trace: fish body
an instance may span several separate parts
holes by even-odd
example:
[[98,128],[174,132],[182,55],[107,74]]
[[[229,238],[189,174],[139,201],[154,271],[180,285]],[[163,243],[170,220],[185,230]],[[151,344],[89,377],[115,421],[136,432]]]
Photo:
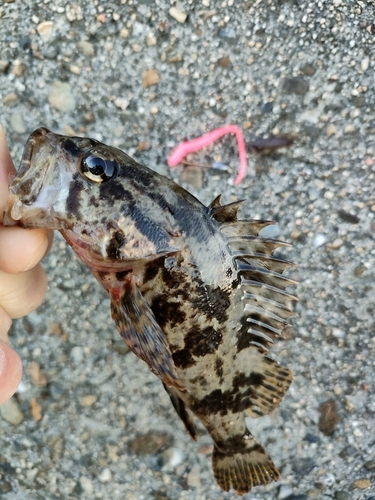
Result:
[[112,317],[121,335],[131,350],[148,364],[151,371],[160,378],[187,430],[193,439],[197,438],[192,413],[202,422],[214,440],[213,471],[218,484],[227,492],[231,487],[240,495],[259,485],[278,479],[279,473],[269,456],[248,430],[244,417],[257,417],[269,413],[278,406],[292,380],[292,373],[268,356],[268,347],[278,337],[293,312],[289,309],[290,300],[296,299],[284,290],[291,282],[282,272],[293,264],[273,256],[274,249],[286,243],[260,238],[257,233],[272,222],[259,220],[238,221],[237,212],[242,202],[221,205],[219,196],[207,207],[178,185],[137,162],[121,151],[91,139],[61,136],[42,128],[33,132],[26,145],[20,169],[10,188],[10,196],[3,223],[30,228],[51,228],[60,232],[110,296]]

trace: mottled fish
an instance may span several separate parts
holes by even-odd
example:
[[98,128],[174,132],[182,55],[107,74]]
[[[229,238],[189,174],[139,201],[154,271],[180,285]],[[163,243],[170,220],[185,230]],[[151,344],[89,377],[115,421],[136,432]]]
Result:
[[271,413],[280,403],[292,380],[292,372],[269,357],[268,348],[281,333],[291,315],[290,302],[296,298],[284,290],[294,282],[283,275],[284,270],[294,265],[273,255],[275,249],[287,243],[259,237],[259,232],[273,222],[262,220],[238,220],[237,213],[242,202],[221,205],[219,196],[207,207],[174,182],[138,163],[122,151],[88,138],[61,136],[41,127],[33,132],[26,144],[20,169],[10,187],[10,197],[4,218],[6,225],[17,224],[26,228],[49,228],[58,230],[110,296],[112,317],[125,342],[162,382],[178,414],[192,438],[198,438],[191,412],[202,422],[214,440],[212,460],[214,475],[221,488],[228,492],[232,487],[240,496],[256,485],[262,485],[279,478],[279,473],[271,458],[248,430],[244,417],[256,417]]

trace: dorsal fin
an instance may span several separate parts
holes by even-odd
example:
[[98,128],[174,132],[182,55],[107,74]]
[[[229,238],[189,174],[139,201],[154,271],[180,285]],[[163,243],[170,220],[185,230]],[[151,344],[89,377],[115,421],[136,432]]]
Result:
[[236,222],[237,220],[237,216],[239,208],[241,207],[245,200],[239,200],[241,201],[234,202],[227,205],[217,206],[211,209],[210,214],[212,218],[221,223]]
[[211,203],[208,207],[209,211],[210,210],[218,206],[221,206],[221,194],[219,194]]
[[291,267],[296,267],[293,263],[274,255],[275,250],[280,247],[288,247],[292,245],[282,241],[259,237],[260,230],[275,223],[269,220],[238,220],[237,215],[244,200],[231,203],[227,205],[221,205],[221,194],[212,201],[208,208],[210,216],[220,223],[220,232],[226,237],[228,247],[233,257],[233,261],[237,271],[243,293],[244,321],[242,321],[242,328],[238,335],[238,345],[240,350],[252,345],[264,352],[276,337],[282,337],[282,331],[286,324],[289,317],[295,314],[290,308],[291,301],[298,299],[284,290],[289,286],[296,285],[295,281],[284,276],[282,272]]
[[221,205],[220,201],[221,199],[221,195],[218,195],[212,202],[208,207],[209,212],[210,216],[220,223],[231,223],[237,221],[237,216],[239,208],[241,207],[245,200],[238,201],[225,205]]
[[266,220],[259,220],[256,219],[252,220],[238,220],[234,222],[226,223],[221,223],[220,229],[222,233],[229,237],[252,236],[258,236],[261,230],[267,226],[276,224],[272,221]]
[[237,209],[242,205],[242,201],[223,206],[220,205],[220,197],[217,197],[210,206],[210,215],[220,223],[220,231],[226,237],[228,246],[233,258],[243,292],[244,319],[241,330],[238,334],[238,345],[240,350],[252,346],[265,352],[276,337],[280,337],[289,317],[295,314],[291,309],[291,301],[298,299],[284,290],[289,286],[297,283],[282,274],[289,267],[296,267],[293,263],[273,254],[278,247],[287,247],[292,246],[282,241],[259,237],[260,230],[274,223],[268,220],[237,220]]

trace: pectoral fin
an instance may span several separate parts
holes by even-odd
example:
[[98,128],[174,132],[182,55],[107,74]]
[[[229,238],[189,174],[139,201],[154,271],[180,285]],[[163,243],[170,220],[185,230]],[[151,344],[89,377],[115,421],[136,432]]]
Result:
[[184,386],[179,382],[178,378],[170,350],[164,334],[156,320],[153,313],[136,284],[131,279],[127,280],[125,294],[117,301],[112,300],[111,307],[112,317],[121,335],[128,346],[136,355],[147,363],[151,371],[160,378],[165,385],[175,387],[180,390],[185,390]]

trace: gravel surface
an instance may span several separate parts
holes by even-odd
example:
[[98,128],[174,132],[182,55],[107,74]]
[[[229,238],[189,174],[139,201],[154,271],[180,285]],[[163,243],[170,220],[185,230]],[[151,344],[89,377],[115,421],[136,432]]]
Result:
[[[318,0],[188,1],[142,0],[62,2],[6,0],[0,3],[0,114],[16,164],[29,133],[43,125],[59,133],[87,135],[124,149],[139,161],[179,182],[206,204],[221,192],[225,202],[247,198],[242,217],[269,218],[279,222],[271,235],[294,243],[284,254],[300,266],[290,276],[299,280],[297,316],[285,339],[272,350],[276,358],[295,372],[295,381],[277,412],[250,424],[255,435],[266,445],[281,472],[280,482],[252,490],[244,499],[309,499],[370,500],[375,498],[375,301],[375,182],[375,9],[373,0]],[[24,361],[24,378],[15,397],[0,409],[0,497],[6,499],[151,499],[160,500],[235,499],[234,493],[222,493],[212,477],[210,439],[201,427],[199,443],[190,441],[159,382],[133,354],[128,354],[110,319],[108,299],[89,273],[57,234],[53,250],[44,263],[50,279],[47,299],[35,313],[14,323],[10,339]],[[237,188],[232,184],[239,161],[234,137],[225,138],[204,152],[192,155],[190,161],[200,164],[225,164],[224,171],[197,166],[169,171],[165,161],[170,150],[181,141],[227,123],[236,123],[244,129],[247,142],[274,134],[295,136],[295,145],[267,156],[251,155],[248,176]]]

